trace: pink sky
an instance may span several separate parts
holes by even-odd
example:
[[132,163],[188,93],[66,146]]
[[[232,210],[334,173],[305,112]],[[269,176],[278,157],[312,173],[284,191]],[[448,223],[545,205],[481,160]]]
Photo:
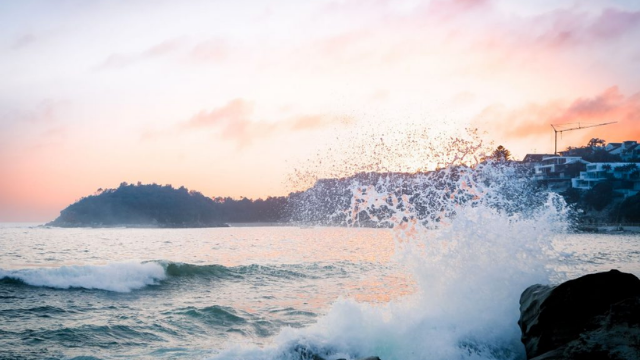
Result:
[[[62,208],[99,188],[117,187],[121,181],[183,185],[209,196],[260,197],[285,194],[292,189],[286,179],[310,158],[314,164],[338,144],[367,144],[366,136],[384,136],[384,131],[463,133],[465,128],[478,128],[486,139],[508,147],[518,159],[531,152],[553,152],[552,123],[618,121],[612,125],[564,134],[558,147],[583,145],[593,136],[609,141],[640,140],[640,5],[637,1],[603,1],[410,0],[274,1],[132,1],[120,2],[52,0],[0,3],[0,158],[0,221],[45,221],[54,219]],[[423,167],[419,159],[398,157],[398,169],[408,170]]]

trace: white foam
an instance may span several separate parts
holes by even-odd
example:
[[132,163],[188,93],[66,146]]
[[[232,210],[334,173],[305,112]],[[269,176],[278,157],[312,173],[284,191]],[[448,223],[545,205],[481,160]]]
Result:
[[11,278],[20,280],[29,285],[65,289],[74,288],[97,289],[118,292],[128,292],[132,290],[155,284],[166,278],[165,270],[160,264],[152,262],[141,263],[135,262],[123,262],[104,265],[64,266],[57,268],[46,268],[11,270],[0,270],[0,278]]
[[[451,184],[462,192],[473,193],[476,200],[462,203],[447,200],[447,204],[436,203],[434,209],[455,212],[455,216],[443,218],[438,223],[414,221],[400,223],[402,218],[415,219],[418,215],[408,206],[396,214],[396,260],[409,265],[418,286],[416,294],[379,306],[343,299],[334,303],[327,315],[319,319],[317,323],[305,329],[285,329],[275,340],[273,346],[261,349],[254,347],[236,347],[223,350],[216,359],[301,359],[300,354],[295,351],[296,345],[306,348],[329,360],[341,358],[351,359],[376,355],[385,360],[416,359],[525,359],[517,322],[519,315],[519,297],[524,289],[535,283],[548,283],[552,274],[547,266],[553,255],[551,242],[563,233],[566,225],[563,204],[557,195],[538,192],[523,194],[505,189],[504,181],[518,182],[512,177],[502,180],[497,187],[477,181],[470,186],[471,176]],[[391,192],[368,187],[363,204],[369,206],[388,202]],[[522,203],[529,195],[538,197],[530,203]],[[355,211],[364,210],[360,205]]]

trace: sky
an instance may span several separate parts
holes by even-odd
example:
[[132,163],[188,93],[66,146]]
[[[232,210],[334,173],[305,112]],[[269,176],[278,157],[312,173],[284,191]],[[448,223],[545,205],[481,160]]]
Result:
[[[208,196],[257,197],[284,195],[293,190],[287,180],[296,169],[339,151],[356,159],[361,148],[391,132],[463,133],[466,129],[477,129],[487,142],[507,147],[517,159],[529,153],[553,153],[553,132],[549,124],[591,124],[616,121],[610,125],[563,133],[558,148],[584,145],[592,136],[615,142],[640,138],[640,1],[395,0],[233,1],[95,0],[0,1],[0,221],[46,221],[54,219],[62,208],[100,188],[115,188],[122,182],[171,184],[197,190]],[[398,171],[424,167],[420,160],[397,158]],[[419,153],[420,143],[410,144]]]

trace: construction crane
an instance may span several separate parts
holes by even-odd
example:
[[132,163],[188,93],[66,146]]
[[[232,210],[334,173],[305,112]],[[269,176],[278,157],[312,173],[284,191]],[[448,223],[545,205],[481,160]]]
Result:
[[567,125],[575,124],[576,123],[556,124],[551,124],[552,129],[553,128],[555,135],[555,142],[554,155],[557,155],[557,136],[559,132],[562,135],[563,132],[567,131],[583,129],[611,124],[616,123],[615,120],[614,122],[610,122],[597,124],[587,124],[587,126],[582,126],[581,123],[577,123],[579,127],[576,127],[565,129],[558,130],[556,127]]

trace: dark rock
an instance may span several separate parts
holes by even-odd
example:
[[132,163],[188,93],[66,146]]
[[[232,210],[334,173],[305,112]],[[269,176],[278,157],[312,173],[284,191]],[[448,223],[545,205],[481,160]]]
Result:
[[325,358],[321,356],[315,351],[307,347],[301,345],[297,345],[293,347],[292,352],[297,353],[300,360],[326,360]]
[[537,360],[566,359],[640,359],[640,283],[640,279],[631,274],[622,273],[616,270],[588,275],[555,286],[533,285],[523,292],[520,301],[521,316],[518,322],[522,331],[522,338],[528,358]]
[[[325,356],[330,356],[331,351],[327,351],[326,349],[320,349],[299,344],[292,347],[291,350],[293,353],[297,354],[297,358],[301,360],[326,360]],[[382,360],[377,356],[371,356],[373,357],[360,358],[356,360]],[[341,358],[339,360],[347,360]]]

